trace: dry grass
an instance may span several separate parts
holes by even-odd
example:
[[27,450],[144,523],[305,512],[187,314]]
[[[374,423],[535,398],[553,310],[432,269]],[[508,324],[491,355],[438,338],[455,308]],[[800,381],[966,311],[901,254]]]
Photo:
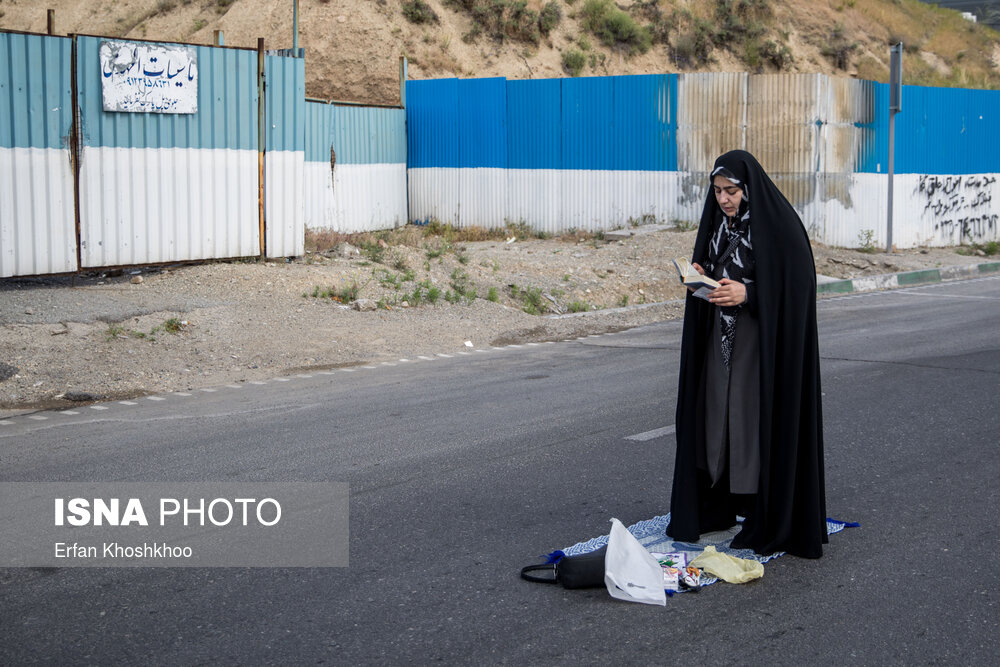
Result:
[[[515,237],[520,240],[531,238],[550,238],[549,234],[532,230],[526,225],[509,224],[504,228],[489,229],[477,226],[457,227],[433,220],[423,225],[410,224],[393,230],[355,233],[349,233],[320,229],[305,229],[305,250],[311,253],[322,253],[334,250],[343,242],[358,248],[377,246],[381,240],[387,247],[402,246],[419,249],[428,247],[437,248],[447,248],[457,243],[487,241],[503,241]],[[602,237],[602,232],[591,232],[573,229],[562,233],[556,239],[571,243],[580,243]]]
[[[885,29],[886,44],[871,44],[870,49],[876,53],[886,52],[885,59],[875,63],[873,57],[858,63],[858,76],[885,82],[888,76],[888,44],[903,41],[904,47],[903,84],[912,85],[955,87],[1000,88],[1000,74],[991,59],[993,46],[1000,40],[1000,34],[990,28],[967,21],[958,13],[914,0],[902,0],[898,3],[875,0],[856,0],[856,10],[868,26],[876,25]],[[935,53],[951,71],[945,72],[927,63],[918,54],[921,50]],[[875,32],[868,27],[869,35]]]

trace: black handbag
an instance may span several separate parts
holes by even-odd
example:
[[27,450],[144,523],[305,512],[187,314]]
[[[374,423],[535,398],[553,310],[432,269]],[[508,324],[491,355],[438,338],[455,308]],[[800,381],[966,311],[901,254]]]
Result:
[[[564,556],[552,562],[527,566],[521,569],[521,577],[528,581],[553,584],[558,583],[567,589],[575,589],[601,587],[605,586],[605,559],[607,547],[605,546],[597,550],[582,554],[570,556]],[[551,573],[551,577],[537,574],[542,572]]]

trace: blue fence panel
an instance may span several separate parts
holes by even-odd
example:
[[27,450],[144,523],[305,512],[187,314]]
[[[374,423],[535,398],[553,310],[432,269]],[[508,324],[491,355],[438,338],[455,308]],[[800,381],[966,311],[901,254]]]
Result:
[[902,111],[896,116],[896,173],[953,174],[989,173],[1000,171],[998,128],[1000,101],[1000,91],[995,91],[904,86]]
[[401,164],[406,162],[406,138],[405,111],[401,109],[394,109],[367,107],[333,106],[332,142],[336,153],[337,163],[352,164]]
[[71,54],[72,44],[71,39],[38,35],[0,33],[0,148],[68,148],[72,122],[71,85]]
[[676,138],[676,105],[677,75],[640,75],[614,78],[613,109],[614,142],[613,147],[613,168],[619,170],[665,171],[676,171],[677,165]]
[[[1000,91],[902,86],[902,111],[895,116],[895,173],[950,174],[1000,173]],[[876,83],[874,92],[875,118],[860,147],[858,172],[866,173],[886,173],[888,168],[889,85]]]
[[407,102],[406,115],[408,168],[440,167],[454,168],[459,166],[459,105],[458,101],[459,79],[442,79],[425,81],[410,81],[406,82]]
[[257,147],[258,107],[256,55],[255,51],[195,46],[198,62],[198,111],[194,114],[133,113],[103,111],[101,68],[99,50],[103,37],[77,37],[77,78],[83,126],[83,145],[88,146],[135,148],[191,148],[252,150]]
[[507,82],[507,155],[508,167],[516,169],[562,169],[561,140],[561,79],[543,80],[516,80]]
[[855,171],[859,173],[887,173],[888,164],[887,160],[888,152],[888,116],[889,88],[888,84],[873,82],[868,82],[871,86],[869,98],[873,107],[869,123],[857,123],[861,133],[857,151]]
[[305,161],[310,162],[328,162],[330,158],[330,150],[332,138],[333,112],[333,107],[329,104],[306,101],[304,110],[305,126]]
[[266,83],[265,98],[267,124],[266,128],[265,145],[267,151],[305,151],[305,88],[304,59],[279,56],[265,56],[265,79]]
[[459,82],[458,108],[459,114],[459,166],[465,168],[507,168],[506,101],[506,79],[500,78],[467,80]]
[[585,78],[563,79],[562,84],[562,106],[561,110],[562,132],[562,163],[565,170],[610,170],[615,168],[614,95],[614,77],[591,77]]

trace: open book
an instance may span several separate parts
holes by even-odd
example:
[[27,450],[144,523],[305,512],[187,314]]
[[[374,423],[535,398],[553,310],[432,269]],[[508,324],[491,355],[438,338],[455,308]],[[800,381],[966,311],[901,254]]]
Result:
[[686,258],[675,258],[673,262],[680,278],[682,283],[686,286],[694,290],[694,296],[707,300],[710,293],[715,289],[722,285],[710,277],[701,274],[696,270]]

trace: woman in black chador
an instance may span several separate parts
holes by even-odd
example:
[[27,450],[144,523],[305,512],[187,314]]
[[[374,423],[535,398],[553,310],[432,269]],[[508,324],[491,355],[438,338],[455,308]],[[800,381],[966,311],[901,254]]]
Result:
[[816,313],[816,283],[814,262],[807,234],[797,213],[750,153],[734,150],[719,157],[711,174],[711,187],[703,210],[692,262],[698,270],[722,282],[706,301],[688,294],[683,330],[676,423],[677,447],[668,534],[676,540],[696,542],[701,534],[734,526],[737,514],[747,517],[731,546],[752,549],[761,555],[783,550],[802,557],[821,557],[826,536],[821,399]]

